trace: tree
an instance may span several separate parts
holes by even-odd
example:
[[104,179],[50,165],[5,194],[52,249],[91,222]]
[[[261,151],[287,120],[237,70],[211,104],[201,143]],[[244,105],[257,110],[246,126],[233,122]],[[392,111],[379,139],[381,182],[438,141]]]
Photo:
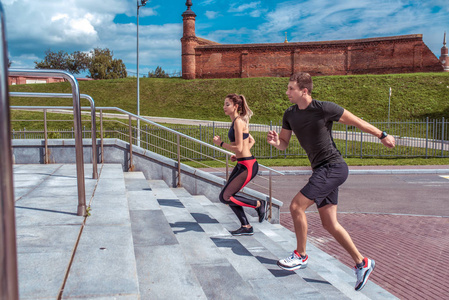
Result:
[[82,71],[88,70],[91,74],[87,76],[96,79],[108,79],[123,78],[127,77],[126,65],[123,63],[121,59],[113,59],[113,53],[107,48],[104,49],[96,48],[88,53],[77,51],[70,54],[62,50],[53,53],[50,49],[45,52],[46,55],[43,61],[39,62],[35,61],[35,69],[55,69],[64,70],[74,74],[78,74]]
[[89,77],[96,79],[110,79],[123,78],[127,77],[127,73],[125,65],[121,59],[113,59],[113,52],[106,48],[105,49],[95,48],[91,53],[91,60],[89,68],[90,75]]
[[44,59],[40,62],[35,61],[35,69],[53,69],[64,70],[74,74],[78,74],[82,71],[86,70],[88,67],[90,59],[89,60],[88,54],[77,51],[71,54],[69,54],[61,49],[57,52],[52,52],[49,48],[45,53],[46,55]]
[[148,77],[151,78],[166,78],[170,76],[159,66],[154,70],[156,71],[151,71],[148,73]]

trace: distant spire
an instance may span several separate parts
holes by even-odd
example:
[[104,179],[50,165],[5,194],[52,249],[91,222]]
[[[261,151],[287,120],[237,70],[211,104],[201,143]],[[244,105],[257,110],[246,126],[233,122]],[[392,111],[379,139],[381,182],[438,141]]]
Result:
[[287,36],[287,32],[285,32],[285,38],[284,43],[288,43]]
[[191,10],[191,8],[189,8],[193,5],[191,0],[187,0],[186,2],[187,10]]
[[443,46],[446,47],[446,30],[444,33]]

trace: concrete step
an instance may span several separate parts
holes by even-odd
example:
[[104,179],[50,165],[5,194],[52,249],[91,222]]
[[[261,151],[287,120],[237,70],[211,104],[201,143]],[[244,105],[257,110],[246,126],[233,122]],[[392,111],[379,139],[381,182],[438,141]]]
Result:
[[276,261],[290,254],[296,244],[294,234],[281,226],[264,222],[260,224],[256,217],[248,216],[256,233],[252,236],[234,237],[228,232],[239,227],[237,219],[230,208],[220,203],[214,203],[202,195],[191,196],[184,188],[169,188],[163,180],[146,180],[143,174],[136,172],[124,174],[126,184],[137,269],[140,297],[146,299],[293,299],[299,297],[310,299],[388,299],[390,295],[370,281],[363,292],[354,292],[355,277],[350,269],[312,245],[308,245],[308,252],[311,257],[308,268],[292,272],[277,268]]
[[[283,241],[274,239],[259,229],[263,226],[267,227],[274,226],[267,222],[259,223],[256,217],[249,217],[251,223],[255,231],[254,235],[250,237],[234,237],[243,247],[249,251],[251,255],[257,258],[259,264],[269,271],[272,280],[277,288],[278,292],[273,293],[276,295],[282,295],[287,299],[297,296],[299,291],[300,294],[308,297],[328,299],[345,299],[346,297],[336,288],[330,284],[310,268],[295,272],[287,271],[281,269],[275,264],[279,258],[287,255],[286,252],[278,243]],[[198,200],[206,207],[218,218],[221,224],[230,224],[232,229],[238,228],[239,224],[233,212],[226,206],[220,203],[213,203],[203,196],[193,196]],[[264,295],[269,295],[273,292],[273,288],[265,288],[263,285],[260,289]]]
[[[132,233],[136,261],[140,295],[140,299],[207,299],[190,265],[182,254],[183,251],[157,199],[163,203],[172,200],[177,200],[168,188],[164,182],[154,182],[155,190],[151,189],[147,181],[141,172],[124,173],[130,210]],[[157,189],[158,185],[162,185],[162,189]]]
[[[307,247],[310,259],[308,268],[295,271],[298,274],[312,286],[316,288],[328,298],[333,298],[340,299],[343,297],[348,297],[352,299],[397,299],[397,298],[372,282],[369,282],[361,292],[354,291],[355,279],[355,275],[351,268],[349,268],[333,257],[315,247],[308,242]],[[290,231],[279,224],[271,224],[267,222],[259,223],[255,217],[249,217],[250,221],[255,229],[255,239],[259,241],[271,253],[275,255],[275,261],[290,254],[292,250],[296,248],[296,238],[293,232]],[[194,196],[195,199],[205,207],[208,207],[208,211],[222,224],[232,224],[234,229],[240,225],[232,211],[226,206],[220,203],[213,203],[203,196]],[[250,240],[246,237],[237,237],[242,242],[246,242]],[[274,266],[276,272],[285,272]],[[249,250],[252,245],[245,245]],[[256,234],[258,232],[264,235]]]
[[131,223],[123,173],[121,165],[103,165],[93,197],[90,201],[90,215],[86,220],[78,245],[64,290],[63,299],[69,299],[82,298],[86,299],[107,298],[125,299],[122,295],[126,295],[126,299],[138,299],[139,295],[139,289],[131,228]]

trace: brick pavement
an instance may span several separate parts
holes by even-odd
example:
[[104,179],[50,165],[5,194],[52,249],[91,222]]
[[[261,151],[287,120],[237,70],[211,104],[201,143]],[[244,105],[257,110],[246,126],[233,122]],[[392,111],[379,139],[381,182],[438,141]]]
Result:
[[[349,232],[360,252],[364,255],[376,260],[376,269],[370,279],[393,294],[401,299],[449,299],[449,218],[439,217],[431,217],[391,214],[338,213],[338,218],[343,227]],[[322,250],[335,257],[351,268],[354,264],[350,257],[328,232],[323,229],[317,212],[307,212],[309,228],[309,241]],[[290,230],[294,231],[291,217],[289,213],[281,213],[281,224]],[[311,256],[310,263],[318,263]]]

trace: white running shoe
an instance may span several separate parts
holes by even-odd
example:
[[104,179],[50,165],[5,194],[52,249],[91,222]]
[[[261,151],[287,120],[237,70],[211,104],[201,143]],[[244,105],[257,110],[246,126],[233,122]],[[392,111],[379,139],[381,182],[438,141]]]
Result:
[[360,268],[354,267],[354,270],[357,277],[355,288],[356,291],[360,291],[365,285],[370,275],[374,269],[375,267],[375,261],[367,258],[365,257],[363,260],[364,266]]
[[305,268],[307,267],[308,259],[308,255],[306,255],[303,259],[301,256],[295,249],[292,254],[288,257],[284,259],[279,260],[277,263],[278,266],[283,269],[286,270],[292,271]]

